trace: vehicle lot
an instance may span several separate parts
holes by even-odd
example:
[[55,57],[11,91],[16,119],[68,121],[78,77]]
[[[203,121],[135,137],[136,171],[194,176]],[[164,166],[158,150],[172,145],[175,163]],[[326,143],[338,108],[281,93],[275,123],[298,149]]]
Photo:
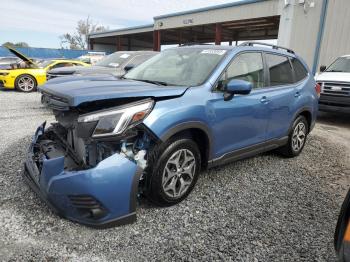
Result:
[[350,118],[346,116],[339,118],[334,115],[322,114],[301,155],[293,159],[285,159],[270,153],[234,163],[202,173],[194,190],[186,200],[179,205],[168,208],[155,207],[142,199],[137,211],[139,219],[134,224],[103,230],[96,230],[61,219],[52,213],[25,184],[21,176],[25,151],[37,126],[46,120],[53,121],[52,114],[40,105],[40,95],[35,93],[25,94],[17,92],[0,90],[0,138],[0,206],[0,257],[5,260],[85,260],[100,261],[120,259],[125,261],[136,260],[189,260],[193,258],[208,260],[280,261],[289,260],[304,260],[331,261],[335,260],[333,248],[333,234],[339,209],[350,183]]

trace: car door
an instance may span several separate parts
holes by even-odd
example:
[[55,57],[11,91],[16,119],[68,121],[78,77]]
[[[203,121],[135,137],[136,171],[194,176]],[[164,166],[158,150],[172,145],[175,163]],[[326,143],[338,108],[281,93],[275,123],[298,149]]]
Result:
[[267,140],[278,138],[280,138],[287,135],[293,115],[293,111],[292,111],[294,100],[298,98],[298,89],[297,91],[294,84],[294,76],[292,66],[288,56],[279,55],[274,53],[265,53],[265,59],[268,70],[268,78],[269,82],[268,86],[265,90],[266,103],[268,108],[269,121],[266,136]]
[[[264,65],[261,52],[245,52],[239,54],[234,57],[231,63],[224,72],[218,81],[211,103],[210,107],[213,112],[214,118],[213,128],[214,138],[214,149],[215,157],[219,157],[227,153],[263,142],[266,138],[266,133],[269,117],[264,99],[263,101],[264,94],[261,90],[265,84],[265,78]],[[233,79],[239,79],[251,82],[253,86],[252,92],[247,95],[235,95],[230,101],[224,101],[223,95],[225,83]]]

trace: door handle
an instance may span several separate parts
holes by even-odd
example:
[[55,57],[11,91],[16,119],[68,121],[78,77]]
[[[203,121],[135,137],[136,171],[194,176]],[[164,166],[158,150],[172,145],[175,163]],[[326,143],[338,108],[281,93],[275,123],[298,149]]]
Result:
[[263,96],[260,100],[261,103],[265,104],[269,103],[270,99],[269,101],[266,96]]
[[300,92],[298,91],[297,91],[294,96],[296,97],[296,98],[301,96]]

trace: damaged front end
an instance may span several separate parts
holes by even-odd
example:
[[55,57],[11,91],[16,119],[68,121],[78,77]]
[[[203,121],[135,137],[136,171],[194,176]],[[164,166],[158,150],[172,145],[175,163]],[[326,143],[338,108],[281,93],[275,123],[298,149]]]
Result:
[[157,142],[157,138],[141,123],[151,111],[154,103],[150,98],[139,101],[121,101],[118,106],[100,110],[97,105],[88,105],[67,110],[53,110],[58,121],[45,130],[45,123],[38,128],[32,142],[26,159],[24,175],[29,184],[50,207],[60,215],[74,221],[84,224],[97,227],[106,227],[133,222],[136,218],[136,204],[140,181],[147,164],[147,154]]

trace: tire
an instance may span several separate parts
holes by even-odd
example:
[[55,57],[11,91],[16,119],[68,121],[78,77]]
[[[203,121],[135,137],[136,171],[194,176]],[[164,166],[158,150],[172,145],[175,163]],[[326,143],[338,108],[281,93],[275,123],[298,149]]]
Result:
[[340,253],[342,246],[343,239],[346,228],[347,227],[350,215],[350,190],[348,190],[348,192],[344,200],[340,210],[336,226],[336,228],[334,236],[334,245],[336,252]]
[[286,157],[294,157],[299,155],[302,151],[305,145],[307,136],[309,131],[309,126],[307,121],[305,117],[301,115],[297,117],[293,123],[292,127],[288,136],[288,143],[284,146],[279,149],[279,153]]
[[201,167],[201,156],[197,144],[192,139],[183,137],[177,137],[153,149],[148,158],[148,166],[146,169],[146,178],[147,184],[145,192],[146,196],[153,202],[161,206],[170,206],[178,203],[185,199],[190,193],[196,184]]
[[31,92],[36,90],[37,84],[35,78],[30,75],[26,74],[25,74],[18,76],[15,81],[15,88],[20,91],[23,92]]

